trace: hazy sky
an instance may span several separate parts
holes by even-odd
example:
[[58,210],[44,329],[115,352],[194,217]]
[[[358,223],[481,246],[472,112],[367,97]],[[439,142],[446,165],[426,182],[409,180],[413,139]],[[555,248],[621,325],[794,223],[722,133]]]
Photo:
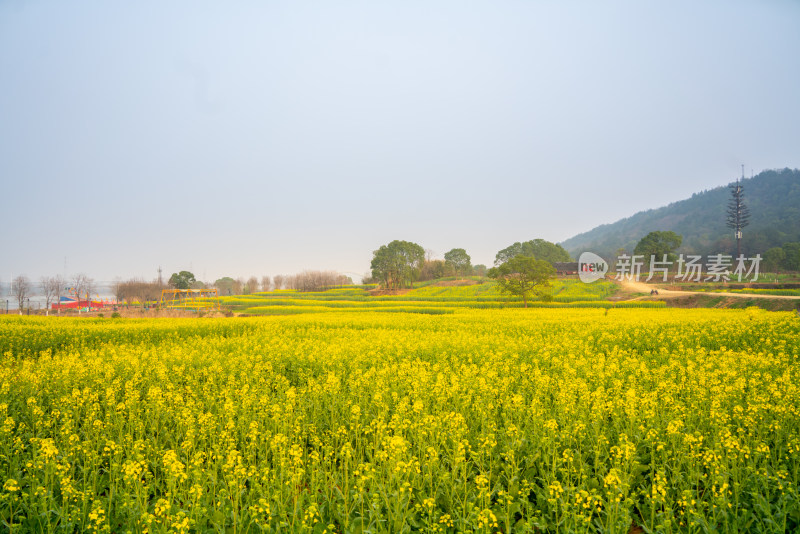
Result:
[[395,239],[412,240],[442,256],[450,248],[465,248],[475,263],[491,264],[497,251],[516,241],[538,238],[560,241],[597,226],[733,181],[745,163],[746,172],[800,165],[800,1],[588,1],[152,2],[0,1],[0,278],[84,272],[100,281],[118,276],[154,278],[159,264],[167,274],[187,268],[206,281],[225,276],[290,274],[309,268],[360,274],[368,270],[373,250]]

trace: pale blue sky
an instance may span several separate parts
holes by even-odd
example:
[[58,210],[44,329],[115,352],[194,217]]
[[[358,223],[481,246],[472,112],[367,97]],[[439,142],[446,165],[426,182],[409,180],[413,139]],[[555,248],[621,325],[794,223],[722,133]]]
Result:
[[368,270],[372,250],[395,239],[412,240],[440,255],[454,247],[465,248],[475,263],[491,264],[497,251],[516,241],[537,238],[559,241],[594,227],[729,182],[745,169],[800,167],[800,1],[331,2],[62,2],[0,0],[0,227],[0,279],[65,273],[86,272],[98,280],[135,276],[153,278],[160,264],[166,273],[190,268],[199,278],[285,274],[316,268],[361,273]]

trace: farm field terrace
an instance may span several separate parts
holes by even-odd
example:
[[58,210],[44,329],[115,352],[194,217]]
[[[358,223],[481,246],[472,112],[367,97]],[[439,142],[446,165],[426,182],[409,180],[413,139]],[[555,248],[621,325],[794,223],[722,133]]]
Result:
[[[363,311],[415,313],[436,315],[453,313],[464,308],[483,309],[523,308],[522,297],[504,295],[499,292],[495,282],[475,277],[469,285],[449,285],[447,280],[420,283],[416,288],[392,294],[374,294],[370,292],[371,286],[355,286],[319,291],[282,290],[245,295],[224,297],[220,299],[222,306],[233,311],[247,315],[280,315],[318,313],[334,311]],[[603,280],[593,284],[580,283],[577,279],[567,280],[562,279],[554,282],[551,290],[552,302],[533,301],[527,303],[531,307],[543,307],[550,308],[569,307],[573,308],[584,307],[664,307],[664,302],[644,302],[640,301],[612,302],[605,299],[617,291],[617,286],[612,282]],[[468,282],[464,280],[454,280],[456,284]]]
[[661,309],[460,309],[444,316],[356,311],[228,319],[66,319],[8,316],[0,318],[0,519],[6,532],[628,532],[635,526],[649,532],[785,532],[800,529],[800,502],[797,491],[800,463],[800,321],[795,314],[744,310]]

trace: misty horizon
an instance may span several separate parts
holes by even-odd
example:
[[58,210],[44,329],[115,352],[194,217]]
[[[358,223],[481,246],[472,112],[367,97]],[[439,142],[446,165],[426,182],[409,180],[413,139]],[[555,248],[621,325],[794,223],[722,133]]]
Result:
[[0,3],[0,138],[0,177],[7,202],[0,212],[0,277],[85,273],[100,280],[156,277],[159,265],[167,272],[190,270],[208,282],[226,276],[291,274],[316,269],[359,275],[368,270],[372,251],[395,239],[417,242],[440,258],[451,248],[465,248],[475,263],[490,265],[496,252],[514,242],[540,238],[554,242],[736,180],[743,162],[747,171],[800,166],[800,69],[793,53],[800,48],[800,4],[783,0],[769,3],[677,2],[662,6],[629,2],[561,4],[505,2],[489,6],[440,3],[301,5],[285,3],[196,6],[188,3],[122,5],[43,1]]

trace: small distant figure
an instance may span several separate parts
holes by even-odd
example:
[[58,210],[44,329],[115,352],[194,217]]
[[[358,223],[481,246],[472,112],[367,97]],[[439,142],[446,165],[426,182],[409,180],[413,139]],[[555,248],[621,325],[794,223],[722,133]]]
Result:
[[659,293],[657,289],[653,290],[655,291],[655,294],[656,296],[660,294]]
[[650,294],[652,297],[655,293],[655,290],[653,289],[651,289]]

